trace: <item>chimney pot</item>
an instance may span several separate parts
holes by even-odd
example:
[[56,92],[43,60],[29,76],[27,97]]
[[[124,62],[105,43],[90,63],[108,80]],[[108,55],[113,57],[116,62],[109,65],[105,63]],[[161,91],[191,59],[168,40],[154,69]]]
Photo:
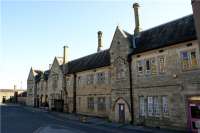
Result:
[[68,46],[64,46],[63,49],[63,64],[67,63],[68,62],[69,54],[69,47]]
[[102,31],[98,31],[98,45],[97,52],[101,51],[103,46],[102,41],[103,32]]
[[200,45],[200,1],[198,0],[192,0],[191,3],[192,3],[193,13],[195,24],[197,35],[199,43],[199,47]]

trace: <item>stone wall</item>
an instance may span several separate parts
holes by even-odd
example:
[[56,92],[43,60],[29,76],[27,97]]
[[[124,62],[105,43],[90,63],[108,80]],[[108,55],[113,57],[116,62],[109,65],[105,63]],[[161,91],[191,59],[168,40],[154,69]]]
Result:
[[[149,126],[158,127],[166,127],[178,129],[187,129],[188,111],[187,113],[188,99],[186,99],[190,96],[200,96],[200,74],[199,49],[197,41],[190,41],[192,42],[187,42],[169,47],[164,48],[150,51],[136,55],[132,57],[133,62],[132,63],[133,68],[132,69],[133,81],[134,93],[133,91],[134,99],[134,116],[136,124],[144,124]],[[181,56],[181,52],[186,51],[190,51],[195,50],[196,51],[197,63],[196,67],[185,70],[182,69],[183,63]],[[151,59],[156,58],[156,64],[158,64],[156,69],[156,73],[147,74],[143,67],[143,73],[137,72],[139,71],[139,67],[137,63],[138,61]],[[159,115],[148,116],[148,112],[147,101],[148,97],[157,97],[159,102]],[[168,116],[163,112],[162,97],[167,95],[168,101]],[[165,73],[159,73],[159,57],[165,57]],[[144,97],[145,101],[145,115],[141,115],[139,111],[140,107],[139,97]]]
[[118,27],[117,26],[111,45],[110,49],[111,61],[111,85],[112,91],[111,95],[112,105],[112,109],[110,113],[110,118],[112,121],[119,122],[119,109],[118,105],[121,104],[125,104],[125,122],[129,122],[131,120],[130,117],[130,85],[129,78],[129,65],[127,61],[127,58],[129,51],[131,45],[128,39],[127,40],[127,35]]
[[[108,67],[104,67],[96,69],[95,69],[77,73],[76,84],[77,82],[76,95],[76,105],[77,113],[82,114],[100,116],[104,117],[108,117],[108,116],[110,112],[111,104],[110,94],[111,95],[110,76],[110,68]],[[105,110],[99,110],[98,107],[98,98],[102,98],[105,99]],[[94,100],[91,106],[95,106],[94,107],[93,109],[89,109],[88,106],[88,98],[93,98]],[[101,74],[102,72],[103,76],[102,80],[101,81],[98,77],[98,74]]]

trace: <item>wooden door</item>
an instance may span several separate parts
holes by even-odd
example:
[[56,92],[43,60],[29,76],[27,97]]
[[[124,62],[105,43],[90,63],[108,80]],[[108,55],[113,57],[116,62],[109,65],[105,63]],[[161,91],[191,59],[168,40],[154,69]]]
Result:
[[125,121],[125,105],[123,104],[119,104],[119,121],[120,123],[124,123]]

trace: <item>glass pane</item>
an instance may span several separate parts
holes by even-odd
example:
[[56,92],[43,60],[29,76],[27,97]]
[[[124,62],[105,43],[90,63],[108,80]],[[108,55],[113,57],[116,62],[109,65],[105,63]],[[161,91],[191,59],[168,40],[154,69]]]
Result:
[[186,52],[182,52],[182,58],[184,59],[188,59],[188,53]]
[[192,52],[191,53],[191,64],[193,67],[197,65],[196,52],[194,51]]
[[192,118],[200,119],[200,105],[198,106],[191,106],[191,114]]
[[189,67],[189,63],[188,60],[189,62],[188,53],[186,52],[182,52],[182,61],[183,69],[188,69]]

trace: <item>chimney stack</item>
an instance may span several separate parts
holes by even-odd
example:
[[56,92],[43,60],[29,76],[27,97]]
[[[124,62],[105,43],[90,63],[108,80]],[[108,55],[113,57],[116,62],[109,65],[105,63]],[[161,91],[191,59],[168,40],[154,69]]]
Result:
[[103,40],[102,37],[102,33],[103,35],[102,31],[98,31],[98,45],[97,52],[100,52],[101,51],[103,46],[102,41]]
[[140,30],[139,16],[138,7],[139,9],[139,4],[138,3],[134,3],[133,6],[135,17],[135,24],[134,35],[137,36],[139,34]]
[[199,47],[200,45],[200,1],[198,0],[192,0],[193,13],[195,22],[196,30],[199,43]]
[[63,64],[67,63],[69,60],[68,61],[69,55],[69,47],[68,46],[64,46],[63,49],[64,49],[63,54]]

